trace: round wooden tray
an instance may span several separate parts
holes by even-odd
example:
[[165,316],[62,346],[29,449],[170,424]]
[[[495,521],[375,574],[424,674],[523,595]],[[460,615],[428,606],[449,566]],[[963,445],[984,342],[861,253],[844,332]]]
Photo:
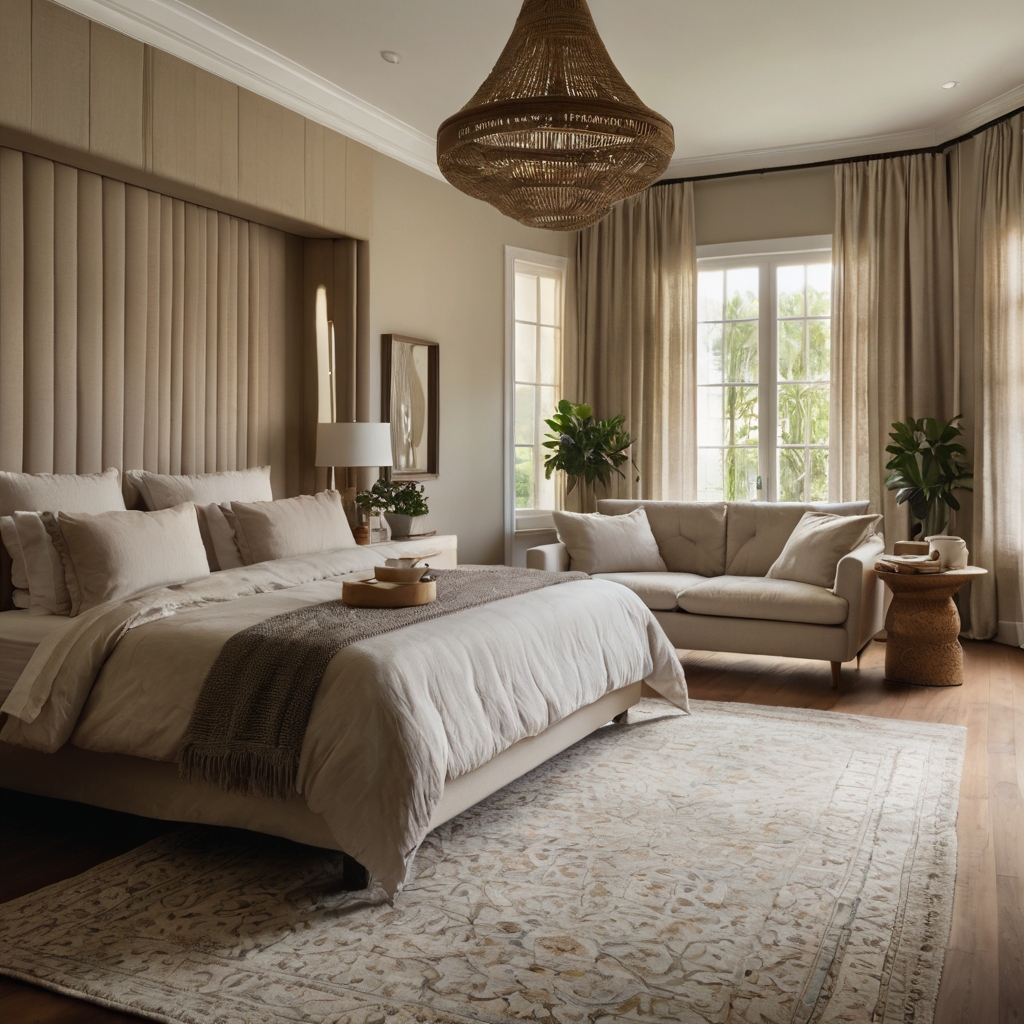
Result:
[[342,601],[349,606],[371,608],[391,608],[412,607],[428,604],[436,599],[436,581],[431,581],[412,583],[364,582],[343,582]]

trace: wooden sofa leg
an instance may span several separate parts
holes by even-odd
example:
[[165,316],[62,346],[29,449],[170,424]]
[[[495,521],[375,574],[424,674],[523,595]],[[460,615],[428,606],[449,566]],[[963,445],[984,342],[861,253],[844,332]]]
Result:
[[831,661],[830,663],[832,680],[832,689],[837,690],[839,689],[839,685],[842,662]]

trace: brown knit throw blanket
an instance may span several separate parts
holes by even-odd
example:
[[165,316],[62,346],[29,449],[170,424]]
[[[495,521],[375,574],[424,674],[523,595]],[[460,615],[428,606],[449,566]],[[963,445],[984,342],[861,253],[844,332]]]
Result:
[[226,642],[204,682],[178,756],[180,777],[190,782],[210,782],[231,792],[283,799],[294,793],[301,749],[316,692],[329,662],[344,646],[451,613],[558,584],[589,578],[583,573],[550,573],[527,569],[498,567],[479,570],[435,570],[437,599],[426,606],[398,609],[351,608],[339,600],[313,605],[275,616],[237,633]]

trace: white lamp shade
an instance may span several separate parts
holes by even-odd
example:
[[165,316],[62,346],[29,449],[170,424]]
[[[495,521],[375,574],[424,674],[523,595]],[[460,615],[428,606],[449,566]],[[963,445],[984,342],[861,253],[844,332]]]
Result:
[[320,467],[383,467],[393,465],[390,423],[333,422],[318,424],[317,437],[316,465]]

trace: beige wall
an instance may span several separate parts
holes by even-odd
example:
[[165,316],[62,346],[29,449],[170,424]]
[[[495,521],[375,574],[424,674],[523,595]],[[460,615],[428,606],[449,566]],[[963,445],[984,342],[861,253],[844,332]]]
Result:
[[694,195],[697,245],[830,234],[833,230],[835,203],[834,172],[832,166],[796,171],[742,176],[694,182]]
[[370,241],[370,320],[373,417],[379,409],[380,334],[396,333],[437,341],[440,345],[440,477],[426,483],[433,525],[440,532],[459,534],[459,561],[478,563],[503,562],[504,245],[573,257],[576,233],[547,232],[523,227],[482,202],[468,198],[448,185],[379,154],[375,154],[373,231]]

